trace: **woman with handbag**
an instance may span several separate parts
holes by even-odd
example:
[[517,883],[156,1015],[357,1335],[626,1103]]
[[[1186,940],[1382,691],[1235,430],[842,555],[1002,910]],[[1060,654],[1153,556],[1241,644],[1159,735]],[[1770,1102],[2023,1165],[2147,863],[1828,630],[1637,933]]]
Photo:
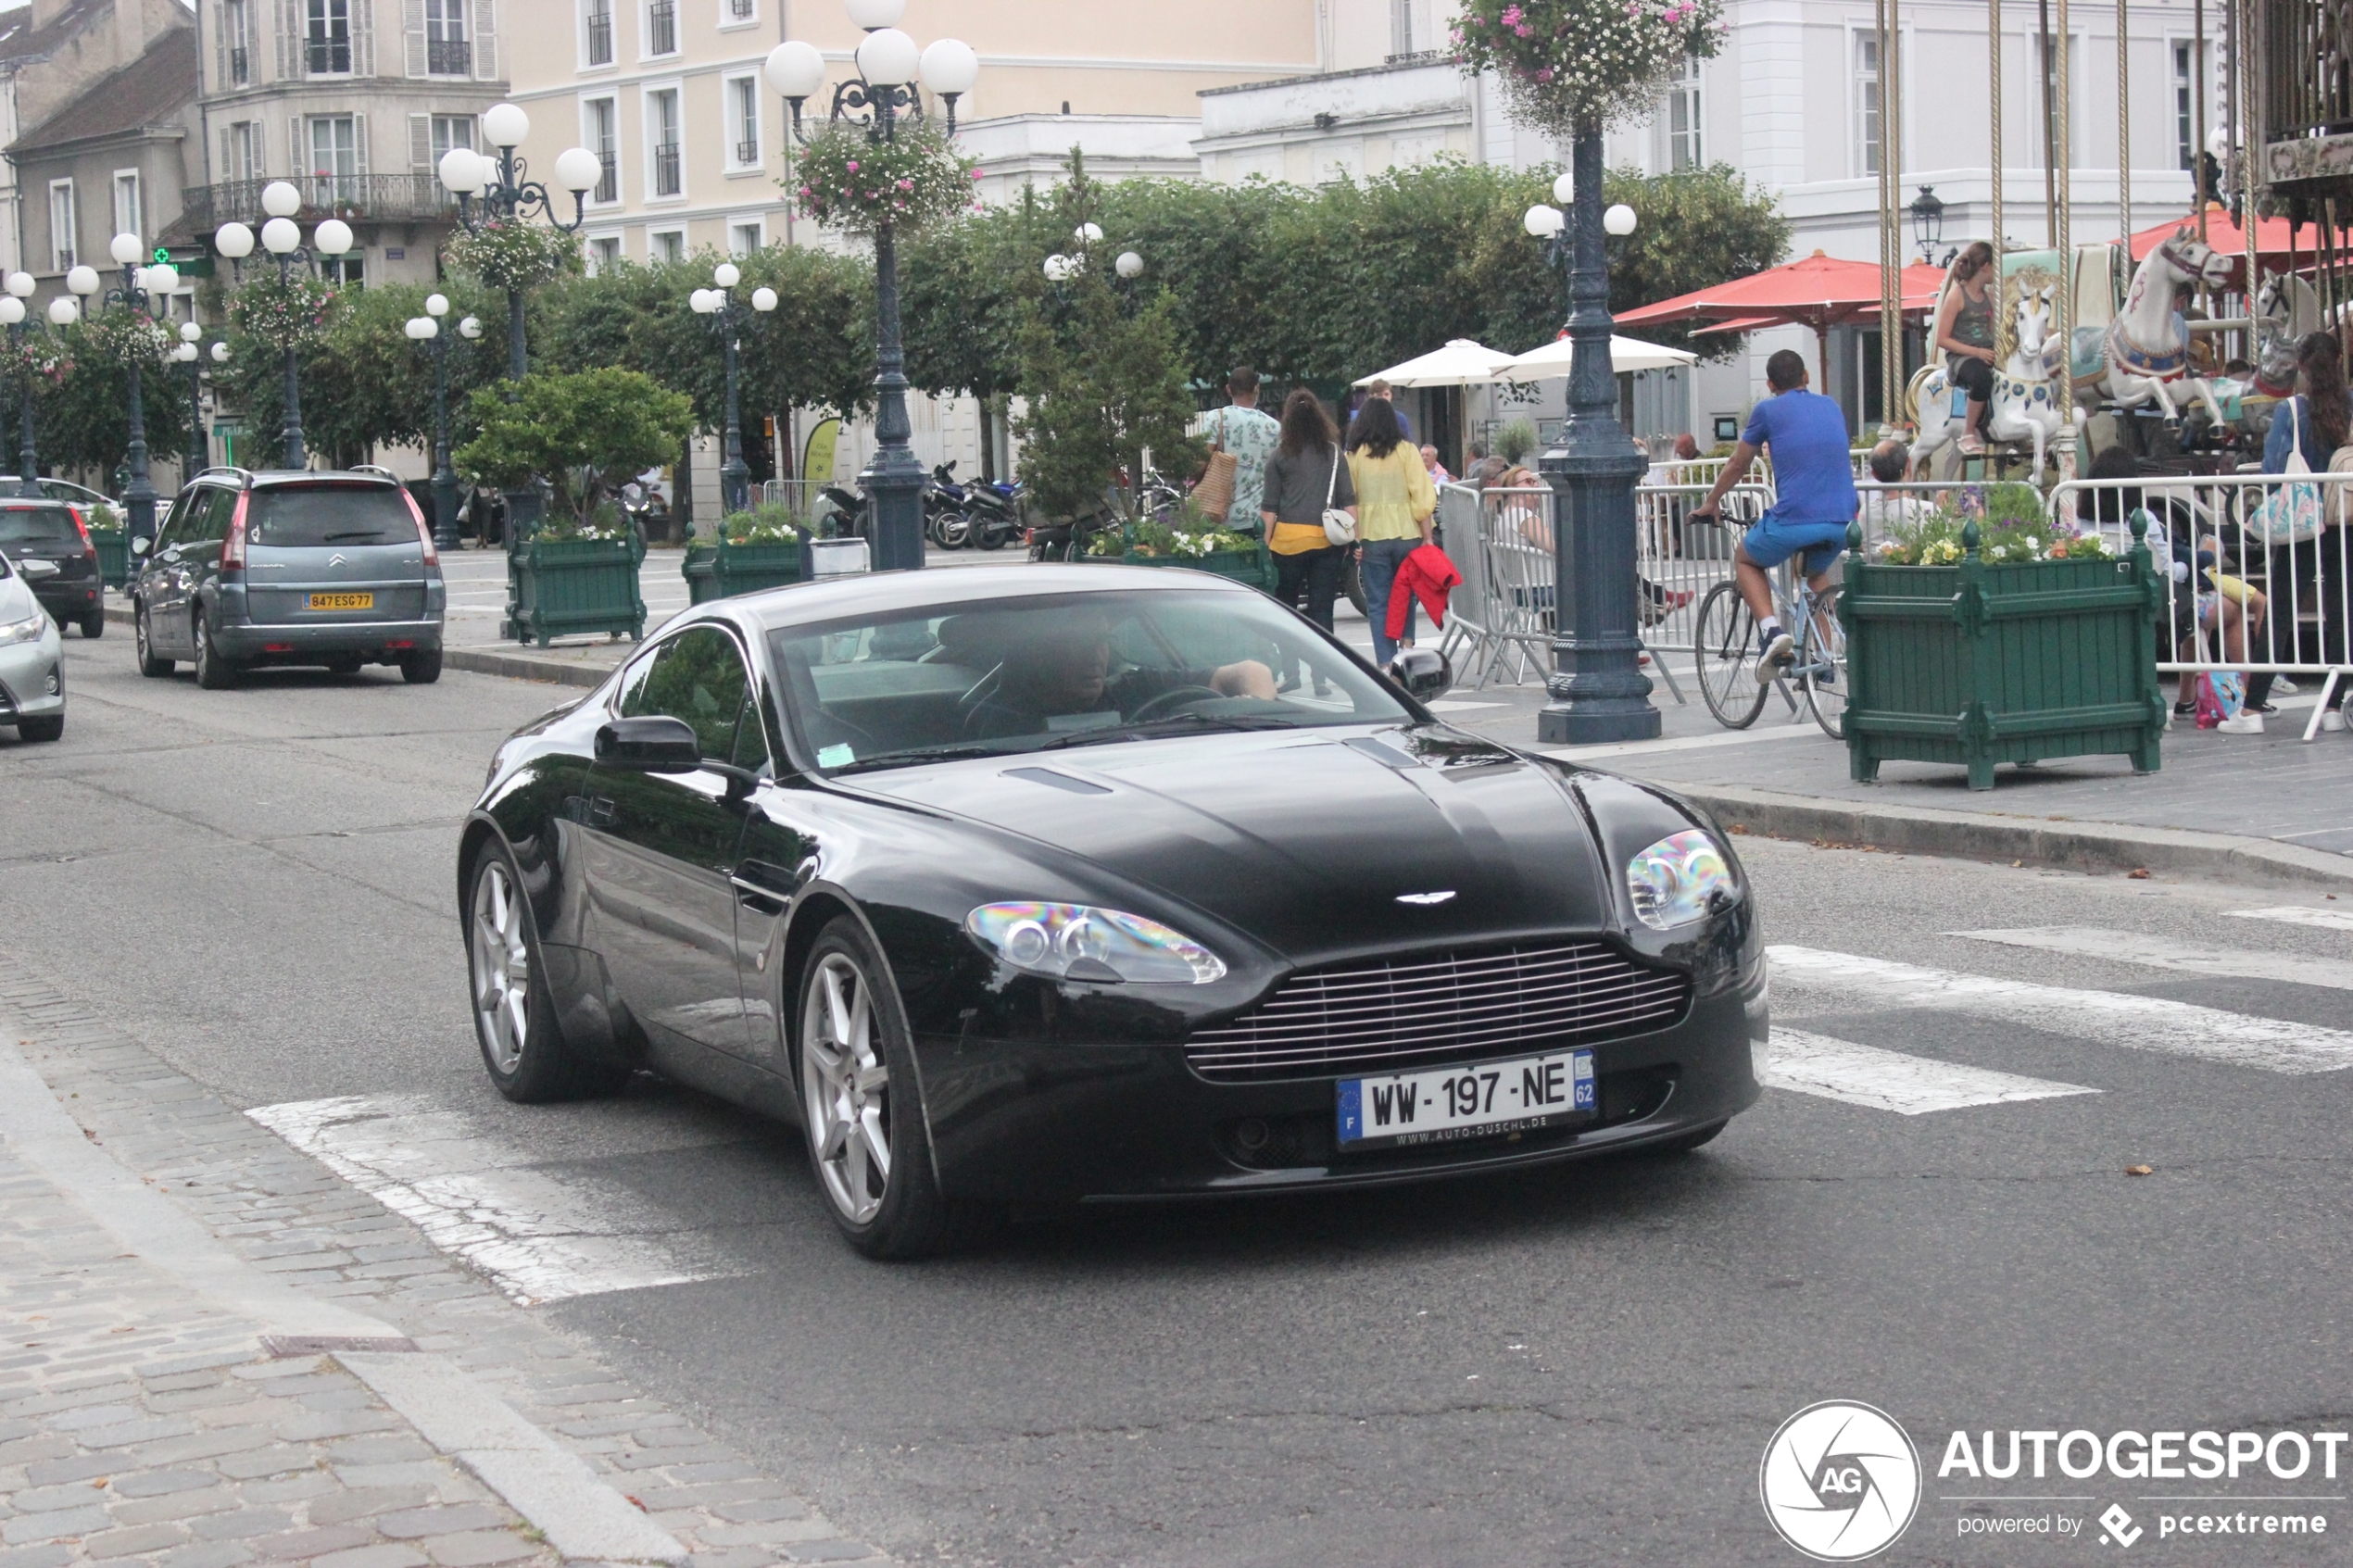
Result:
[[[2258,652],[2258,661],[2341,659],[2347,629],[2342,625],[2346,529],[2338,523],[2336,493],[2316,483],[2290,484],[2273,492],[2257,508],[2245,532],[2243,555],[2252,558],[2259,548],[2264,584],[2275,597],[2285,586],[2291,606],[2315,605],[2321,612],[2321,648],[2272,646]],[[2263,470],[2267,474],[2295,476],[2327,473],[2336,453],[2353,440],[2353,395],[2348,394],[2340,345],[2334,333],[2315,332],[2297,344],[2296,394],[2277,407],[2265,446]],[[2259,715],[2273,710],[2268,700],[2275,676],[2258,671],[2248,676],[2245,710]],[[2293,614],[2287,620],[2289,638],[2296,636]],[[2253,569],[2259,560],[2247,558],[2243,564]]]
[[1413,549],[1433,542],[1437,493],[1416,448],[1406,445],[1396,414],[1386,398],[1369,398],[1350,426],[1348,460],[1358,503],[1361,576],[1378,666],[1387,667],[1399,646],[1412,645],[1416,616],[1409,606],[1402,641],[1387,635],[1387,608],[1397,570]]
[[[1316,395],[1303,387],[1293,390],[1284,405],[1277,448],[1265,463],[1262,512],[1268,545],[1277,567],[1277,597],[1295,609],[1304,597],[1305,614],[1327,631],[1333,629],[1333,604],[1340,586],[1347,550],[1353,544],[1357,501],[1349,465],[1340,451],[1337,433]],[[1335,515],[1340,522],[1327,526]]]

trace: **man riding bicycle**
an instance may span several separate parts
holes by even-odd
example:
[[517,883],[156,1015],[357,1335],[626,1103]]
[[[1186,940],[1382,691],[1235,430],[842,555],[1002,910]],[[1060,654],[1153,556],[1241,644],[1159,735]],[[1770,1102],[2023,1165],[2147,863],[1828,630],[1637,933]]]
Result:
[[1760,685],[1768,684],[1794,662],[1794,638],[1778,623],[1768,572],[1802,550],[1808,584],[1818,597],[1826,592],[1829,570],[1837,562],[1857,507],[1845,420],[1835,401],[1810,392],[1805,362],[1795,351],[1784,349],[1770,356],[1766,374],[1772,395],[1756,406],[1745,430],[1705,502],[1689,515],[1689,520],[1718,519],[1721,497],[1741,482],[1761,448],[1770,451],[1777,501],[1745,533],[1734,554],[1735,573],[1740,594],[1756,620],[1760,650],[1754,675]]

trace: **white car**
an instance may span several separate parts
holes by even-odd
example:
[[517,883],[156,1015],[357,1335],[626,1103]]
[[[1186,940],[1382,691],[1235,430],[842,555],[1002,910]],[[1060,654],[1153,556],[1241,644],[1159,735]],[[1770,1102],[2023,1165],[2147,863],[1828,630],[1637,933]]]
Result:
[[[4,554],[0,554],[0,726],[14,726],[22,741],[43,742],[59,740],[64,731],[66,702],[62,667],[62,639],[59,627],[37,599],[22,571]],[[55,563],[44,561],[29,564],[54,572]]]

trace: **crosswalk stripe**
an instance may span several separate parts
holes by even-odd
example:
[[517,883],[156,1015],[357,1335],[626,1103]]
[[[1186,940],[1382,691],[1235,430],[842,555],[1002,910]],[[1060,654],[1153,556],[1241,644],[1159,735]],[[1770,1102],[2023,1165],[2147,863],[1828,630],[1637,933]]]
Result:
[[519,1304],[535,1305],[563,1298],[717,1278],[738,1271],[718,1256],[698,1256],[671,1235],[685,1229],[679,1220],[621,1187],[572,1171],[559,1174],[529,1168],[532,1159],[422,1097],[384,1095],[289,1102],[249,1110],[246,1114],[415,1223],[434,1245],[475,1267]]
[[2326,1073],[2353,1066],[2353,1033],[2251,1016],[2157,997],[2054,986],[1956,972],[1805,947],[1775,945],[1768,948],[1778,997],[1785,986],[1811,1001],[1846,998],[1874,1006],[1932,1009],[1988,1018],[2109,1045],[2293,1073]]
[[1773,1028],[1765,1081],[1768,1085],[1910,1116],[1969,1107],[2097,1093],[2096,1089],[1922,1058],[1799,1030]]
[[2332,930],[2353,931],[2353,911],[2335,911],[2298,906],[2290,906],[2227,911],[2231,917],[2271,921]]
[[1957,932],[1950,935],[1985,942],[2098,958],[2123,963],[2228,978],[2254,978],[2353,991],[2353,962],[2282,953],[2222,948],[2189,944],[2164,937],[2094,927],[2054,926]]

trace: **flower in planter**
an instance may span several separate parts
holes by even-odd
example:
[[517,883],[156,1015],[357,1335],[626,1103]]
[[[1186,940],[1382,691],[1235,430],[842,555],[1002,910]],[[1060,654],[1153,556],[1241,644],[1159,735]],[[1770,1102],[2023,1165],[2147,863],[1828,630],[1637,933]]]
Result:
[[800,156],[799,197],[801,212],[823,225],[850,232],[867,232],[887,222],[895,228],[914,228],[952,215],[964,207],[976,169],[955,151],[941,128],[926,118],[897,120],[890,139],[872,142],[862,126],[831,122],[813,135]]
[[1721,0],[1466,0],[1452,35],[1453,57],[1466,72],[1492,72],[1504,84],[1517,120],[1564,137],[1642,118],[1654,111],[1659,92],[1689,57],[1711,57],[1719,52],[1725,35]]
[[479,230],[461,231],[451,237],[445,253],[450,265],[472,273],[493,288],[528,290],[580,266],[578,246],[570,237],[550,227],[517,219],[497,219],[484,223]]

